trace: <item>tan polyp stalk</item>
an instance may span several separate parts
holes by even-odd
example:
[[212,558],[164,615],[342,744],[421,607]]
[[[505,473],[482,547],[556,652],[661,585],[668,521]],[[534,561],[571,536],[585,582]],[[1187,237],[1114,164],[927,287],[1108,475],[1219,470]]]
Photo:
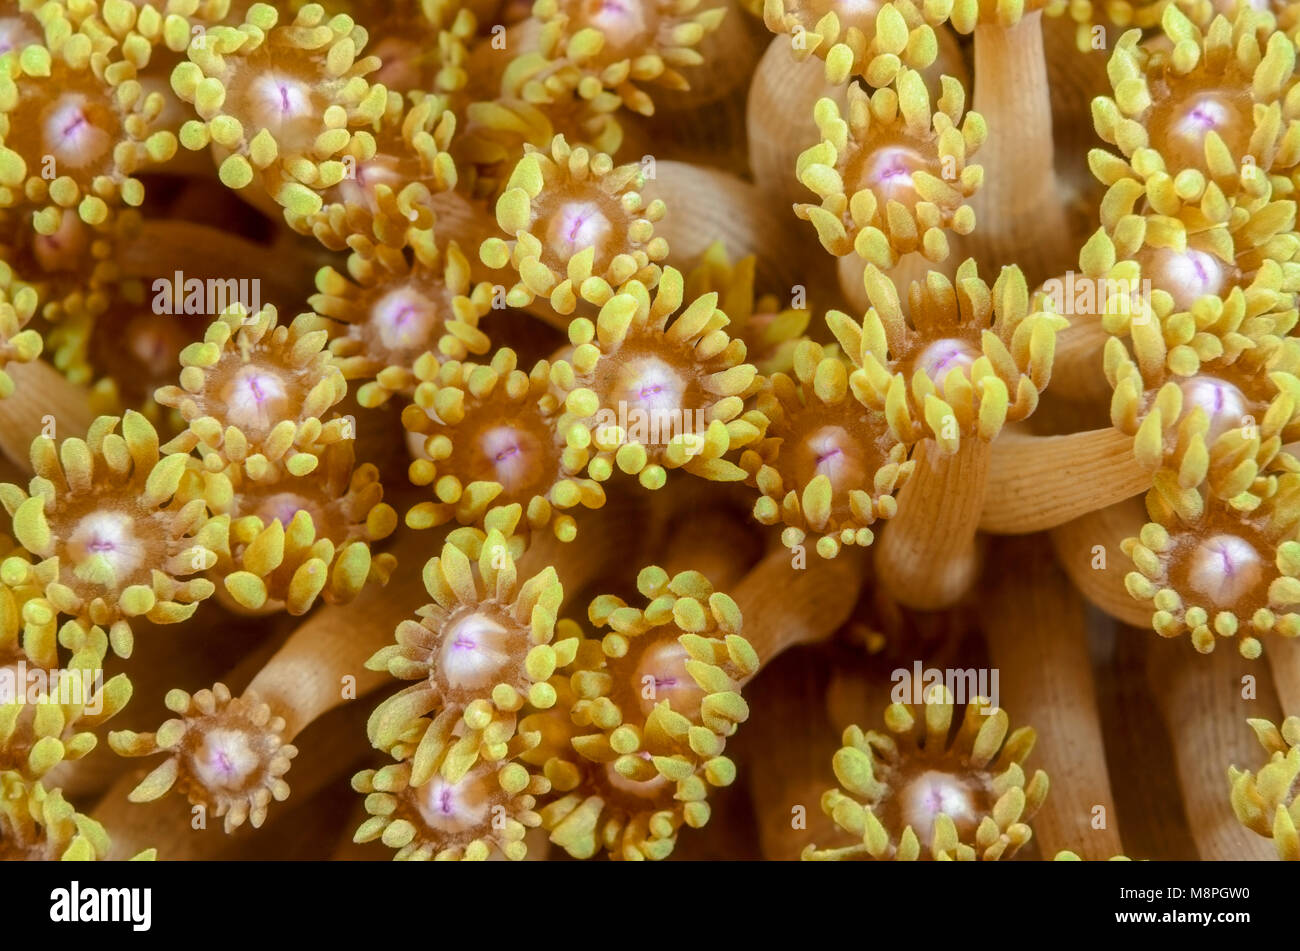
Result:
[[1042,39],[1041,11],[1031,11],[1010,27],[980,23],[974,31],[975,80],[974,109],[985,118],[990,133],[978,156],[985,171],[982,189],[971,199],[978,223],[978,239],[971,248],[983,270],[995,270],[1010,262],[1018,263],[1032,284],[1059,273],[1072,265],[1073,246],[1053,164],[1051,99]]
[[[819,807],[822,793],[836,784],[830,765],[839,744],[839,731],[832,729],[823,711],[824,685],[818,658],[791,657],[781,663],[780,683],[765,679],[745,692],[753,713],[733,743],[751,797],[757,821],[760,848],[764,858],[779,861],[795,861],[809,843],[824,848],[839,844],[845,837]],[[804,829],[794,827],[794,806],[803,806]]]
[[[1052,777],[1052,792],[1034,819],[1034,837],[1044,858],[1068,849],[1086,859],[1106,859],[1123,852],[1109,775],[1089,652],[1085,602],[1057,566],[1046,537],[1040,536],[996,542],[992,559],[1001,568],[991,573],[992,591],[983,600],[984,631],[993,668],[999,672],[999,705],[1032,722],[1038,734],[1037,765]],[[1105,828],[1093,828],[1094,811],[1098,805],[1105,809]]]
[[84,437],[93,419],[89,395],[85,389],[70,382],[42,359],[27,363],[12,363],[4,369],[14,381],[14,392],[8,397],[0,400],[0,451],[25,472],[31,472],[30,451],[31,442],[45,430],[49,417],[53,420],[55,438]]
[[657,161],[654,180],[646,182],[643,194],[646,200],[663,199],[668,212],[655,226],[655,234],[666,239],[670,251],[666,263],[686,272],[693,268],[710,245],[720,240],[733,260],[752,255],[757,256],[757,269],[771,285],[784,289],[798,283],[812,288],[807,268],[800,265],[826,257],[814,243],[801,243],[799,229],[792,227],[787,215],[756,187],[728,172],[673,161]]
[[1096,403],[1107,406],[1113,389],[1105,376],[1103,360],[1105,343],[1110,336],[1103,327],[1100,320],[1089,315],[1071,317],[1071,325],[1058,333],[1053,361],[1051,383],[1043,398],[1059,397],[1070,401]]
[[1290,639],[1273,638],[1264,653],[1269,665],[1283,716],[1300,715],[1300,643]]
[[951,455],[944,456],[933,439],[921,442],[914,451],[915,470],[898,495],[898,513],[887,524],[873,547],[875,569],[882,587],[894,601],[919,610],[936,610],[952,606],[967,592],[977,572],[976,531],[984,498],[991,453],[989,443],[971,435],[963,435],[959,448]]
[[765,198],[776,207],[788,210],[795,203],[809,200],[810,194],[794,175],[798,154],[822,140],[813,117],[815,104],[821,97],[830,97],[843,105],[844,91],[826,83],[824,62],[813,56],[799,63],[794,59],[790,36],[782,34],[774,37],[755,69],[748,96],[746,123],[750,167],[755,181]]
[[664,111],[696,109],[727,97],[753,72],[763,48],[759,33],[764,31],[753,30],[745,20],[748,15],[735,0],[727,0],[720,5],[729,8],[720,26],[705,35],[695,49],[703,57],[704,63],[684,68],[683,73],[691,88],[687,90],[655,89],[651,93],[657,112]]
[[1052,529],[1051,538],[1060,564],[1082,595],[1097,608],[1120,622],[1142,628],[1150,628],[1153,609],[1135,600],[1127,591],[1124,580],[1133,565],[1120,548],[1124,538],[1136,537],[1148,519],[1142,499],[1134,498],[1086,514]]
[[188,221],[161,219],[143,221],[139,233],[119,251],[118,262],[126,276],[171,278],[175,271],[193,270],[189,277],[218,275],[231,278],[256,278],[262,282],[261,298],[264,302],[283,301],[297,306],[303,297],[302,287],[311,285],[317,264],[305,254],[285,255],[286,247],[273,256],[266,247],[227,231]]
[[[1233,812],[1228,794],[1227,765],[1258,760],[1257,740],[1245,721],[1249,718],[1263,717],[1278,722],[1275,698],[1261,691],[1257,699],[1243,699],[1243,676],[1249,674],[1258,679],[1260,667],[1231,650],[1217,650],[1208,655],[1200,655],[1182,639],[1155,640],[1149,646],[1147,676],[1172,743],[1177,773],[1189,825],[1201,860],[1269,860],[1277,857],[1271,840],[1256,834],[1239,823]],[[1119,637],[1150,637],[1150,631],[1121,631]]]
[[742,520],[743,514],[720,509],[691,513],[670,527],[670,537],[665,550],[653,560],[672,577],[686,570],[697,571],[708,579],[715,591],[730,592],[753,565],[758,553],[748,521]]
[[1133,454],[1133,438],[1111,427],[1059,436],[1037,436],[1007,431],[993,443],[988,479],[988,490],[979,519],[980,530],[998,534],[1025,534],[1055,527],[1080,516],[1139,494],[1152,487],[1152,474],[1140,466]]
[[837,558],[828,560],[808,556],[805,568],[793,567],[791,553],[783,548],[772,551],[729,592],[740,610],[743,620],[742,633],[760,658],[760,670],[790,647],[825,640],[849,617],[865,579],[868,564],[865,550],[856,546],[846,546]]

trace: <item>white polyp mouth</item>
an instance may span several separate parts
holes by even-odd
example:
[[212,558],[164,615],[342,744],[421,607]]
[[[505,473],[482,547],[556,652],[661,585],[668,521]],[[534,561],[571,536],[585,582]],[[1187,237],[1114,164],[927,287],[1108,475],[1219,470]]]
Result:
[[806,441],[807,450],[811,453],[814,461],[813,476],[826,475],[834,488],[853,488],[860,487],[864,474],[856,451],[856,443],[847,431],[839,426],[824,426],[815,431]]
[[296,78],[280,73],[269,72],[255,78],[249,87],[248,98],[255,122],[264,127],[278,139],[300,128],[307,128],[316,117],[316,107],[312,97],[310,85]]
[[61,216],[59,226],[52,235],[32,234],[32,252],[39,266],[46,272],[69,270],[79,266],[81,257],[89,242],[86,226],[77,215],[66,214]]
[[378,210],[375,195],[375,188],[380,185],[388,185],[396,188],[403,180],[396,168],[396,161],[388,156],[377,156],[369,161],[356,163],[354,178],[345,178],[338,185],[340,198],[345,205],[355,205],[365,207],[372,211]]
[[225,403],[225,416],[229,424],[256,434],[265,433],[286,418],[285,414],[289,406],[288,394],[283,380],[276,375],[258,367],[250,366],[241,369],[228,384],[221,395]]
[[577,201],[564,204],[552,217],[547,236],[550,249],[562,258],[566,259],[581,251],[604,241],[613,232],[613,225],[596,203],[588,201]]
[[[140,314],[129,321],[125,331],[130,352],[141,364],[156,374],[170,374],[177,363],[180,352],[187,342],[174,323],[159,321],[151,314]],[[64,216],[65,220],[72,216]]]
[[647,357],[629,362],[621,369],[618,395],[631,408],[652,414],[681,413],[685,387],[679,373],[669,364],[657,358]]
[[1192,590],[1210,599],[1217,605],[1230,605],[1260,584],[1264,568],[1263,560],[1253,545],[1239,537],[1227,534],[1214,536],[1199,544],[1191,558],[1188,573],[1188,583]]
[[423,345],[428,339],[432,328],[438,320],[436,307],[427,297],[410,287],[402,287],[385,294],[373,307],[371,320],[383,345],[392,350],[404,350]]
[[503,672],[511,659],[509,631],[492,618],[476,613],[454,622],[442,637],[437,669],[445,683],[453,689],[474,689],[486,687],[500,681]]
[[1185,107],[1172,125],[1172,132],[1187,142],[1198,144],[1202,142],[1208,132],[1222,128],[1230,119],[1230,111],[1226,104],[1214,97],[1201,97]]
[[67,548],[69,556],[75,564],[82,564],[93,558],[102,558],[111,566],[118,579],[131,575],[142,565],[145,554],[144,547],[134,533],[131,516],[115,512],[96,512],[81,518],[68,539]]
[[646,17],[640,0],[598,0],[589,10],[587,18],[589,25],[599,30],[606,38],[607,42],[617,45],[626,44],[643,36],[647,28]]
[[422,818],[431,829],[446,834],[454,834],[485,826],[491,809],[490,771],[480,769],[471,772],[457,782],[449,782],[438,774],[423,786],[414,789],[415,801]]
[[945,338],[929,345],[918,358],[916,367],[927,375],[936,385],[941,387],[946,376],[954,369],[959,369],[968,375],[971,367],[981,353],[970,344],[962,340],[951,338]]
[[277,521],[287,528],[298,512],[306,508],[300,495],[290,492],[280,492],[267,497],[257,506],[257,515],[265,523]]
[[915,201],[917,197],[911,174],[923,164],[918,154],[909,149],[897,147],[887,147],[876,150],[866,162],[864,170],[868,184],[880,198],[906,203]]
[[260,757],[252,745],[248,734],[240,730],[219,728],[207,731],[191,758],[191,767],[195,776],[205,788],[212,790],[239,790],[246,787],[250,778],[259,767]]
[[20,50],[29,45],[40,43],[40,36],[26,24],[21,17],[0,17],[0,55],[15,50]]
[[936,770],[928,770],[907,784],[900,793],[900,803],[904,823],[911,826],[923,845],[929,847],[932,837],[934,820],[941,814],[948,815],[959,828],[973,825],[975,821],[975,806],[970,788],[951,774]]
[[508,492],[518,491],[531,483],[537,470],[535,455],[538,449],[536,440],[529,432],[507,425],[502,425],[485,431],[480,438],[480,449],[495,473],[495,480]]
[[1180,309],[1187,310],[1202,296],[1220,293],[1226,282],[1227,274],[1223,263],[1214,256],[1199,250],[1190,249],[1185,252],[1166,252],[1159,256],[1159,266],[1162,271],[1161,288],[1169,292]]
[[1181,389],[1187,408],[1198,407],[1204,410],[1209,420],[1209,429],[1206,442],[1211,442],[1227,431],[1243,425],[1248,411],[1246,397],[1239,388],[1228,382],[1208,376],[1194,376],[1182,382]]
[[114,144],[113,135],[96,125],[91,116],[86,96],[78,94],[66,94],[46,113],[44,128],[45,142],[57,165],[61,164],[79,169],[98,161],[108,155]]
[[686,665],[690,656],[676,640],[665,640],[648,648],[643,654],[633,675],[632,687],[638,696],[643,713],[648,715],[657,704],[667,701],[674,712],[692,718],[697,716],[705,694],[688,671]]

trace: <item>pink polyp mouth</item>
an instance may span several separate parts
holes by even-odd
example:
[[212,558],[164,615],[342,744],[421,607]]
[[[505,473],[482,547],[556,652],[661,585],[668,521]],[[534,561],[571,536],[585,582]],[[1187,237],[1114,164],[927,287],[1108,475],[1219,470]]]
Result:
[[1198,545],[1192,555],[1188,570],[1188,583],[1192,590],[1208,598],[1217,606],[1227,606],[1236,602],[1256,587],[1263,577],[1264,566],[1263,561],[1255,547],[1241,537],[1223,534],[1211,537]]
[[277,376],[257,367],[244,367],[227,386],[223,394],[226,406],[225,417],[230,424],[246,431],[246,435],[267,433],[277,424],[286,418],[290,402],[284,382]]
[[922,168],[924,163],[916,152],[906,148],[896,147],[879,148],[869,156],[863,170],[864,180],[863,184],[875,191],[880,199],[897,201],[905,205],[913,204],[919,199],[912,178],[913,172]]
[[1194,376],[1180,384],[1185,402],[1185,411],[1194,408],[1200,408],[1205,411],[1209,421],[1209,428],[1205,438],[1210,443],[1226,432],[1245,425],[1248,409],[1246,397],[1238,387],[1226,381],[1207,376]]
[[128,515],[115,512],[96,512],[83,517],[78,523],[69,537],[67,544],[68,557],[77,565],[97,556],[106,560],[119,580],[132,574],[142,566],[145,554],[142,544],[134,533],[134,522]]
[[61,164],[78,170],[107,158],[111,151],[114,141],[112,133],[96,125],[91,116],[86,97],[78,94],[63,95],[47,114],[43,130],[45,143],[57,166]]
[[899,794],[903,821],[912,827],[923,846],[928,847],[932,839],[934,821],[940,814],[949,816],[960,830],[973,825],[975,820],[975,806],[970,788],[956,776],[937,770],[928,770],[908,783]]
[[426,345],[439,321],[436,307],[428,298],[413,288],[403,287],[392,291],[382,297],[373,307],[371,319],[382,344],[392,351],[404,351]]
[[475,613],[458,620],[444,633],[438,658],[437,671],[441,680],[453,689],[481,689],[500,681],[512,659],[510,648],[510,633],[501,624],[489,617]]
[[[320,117],[309,85],[293,77],[273,72],[266,72],[256,77],[248,88],[246,100],[254,125],[266,128],[283,147],[295,150],[310,147]],[[249,130],[247,134],[251,137],[254,130]]]
[[231,729],[212,729],[207,731],[192,756],[190,765],[196,777],[206,789],[234,791],[245,788],[259,765],[260,757],[250,742],[249,736],[242,731]]
[[495,480],[508,492],[520,491],[531,484],[537,473],[537,458],[540,447],[536,438],[526,431],[507,425],[501,425],[488,430],[480,436],[480,450],[495,476]]
[[807,438],[805,444],[807,452],[811,455],[813,464],[810,478],[823,475],[827,477],[835,490],[861,489],[865,476],[856,444],[851,435],[840,426],[823,426]]
[[642,656],[633,675],[632,688],[637,692],[643,714],[647,715],[660,703],[667,701],[673,711],[692,719],[696,719],[705,694],[688,671],[686,666],[690,658],[684,647],[674,640],[665,640],[648,648]]
[[1221,293],[1227,282],[1227,270],[1221,261],[1210,254],[1194,249],[1189,249],[1183,253],[1168,251],[1159,253],[1156,257],[1154,272],[1156,286],[1170,293],[1180,310],[1188,310],[1200,297]]
[[566,259],[587,248],[594,248],[603,243],[613,232],[613,225],[597,204],[589,201],[577,201],[565,204],[552,218],[547,236],[550,249],[562,258]]
[[648,23],[645,10],[640,0],[600,0],[588,7],[587,24],[601,32],[609,45],[620,48],[646,36]]
[[460,833],[487,825],[491,809],[490,773],[478,768],[454,783],[439,775],[435,776],[425,785],[414,790],[416,804],[422,818],[431,829],[446,834]]
[[916,368],[926,374],[937,386],[942,387],[943,381],[953,369],[959,369],[967,374],[980,354],[974,346],[962,340],[951,338],[945,338],[929,345],[916,361]]

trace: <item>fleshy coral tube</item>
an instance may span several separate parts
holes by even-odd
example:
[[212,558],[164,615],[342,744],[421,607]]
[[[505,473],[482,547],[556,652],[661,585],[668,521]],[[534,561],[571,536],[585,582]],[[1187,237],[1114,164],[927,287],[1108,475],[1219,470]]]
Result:
[[1122,852],[1117,815],[1109,777],[1089,651],[1085,603],[1054,562],[1042,536],[1015,542],[999,541],[996,562],[1008,568],[999,575],[985,609],[985,632],[994,668],[999,670],[1000,702],[1029,718],[1043,739],[1040,764],[1054,780],[1054,791],[1036,817],[1035,830],[1045,856],[1068,848],[1086,859],[1103,859]]

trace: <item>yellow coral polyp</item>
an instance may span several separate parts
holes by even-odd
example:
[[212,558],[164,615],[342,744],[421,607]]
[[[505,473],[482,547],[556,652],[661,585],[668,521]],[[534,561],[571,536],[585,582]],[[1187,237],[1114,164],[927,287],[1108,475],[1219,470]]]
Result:
[[[419,681],[386,699],[374,711],[367,727],[372,743],[382,749],[411,748],[410,781],[414,786],[425,786],[436,774],[452,784],[462,781],[477,764],[499,762],[511,755],[512,743],[517,745],[517,714],[526,705],[539,711],[555,704],[555,688],[548,682],[557,669],[572,662],[579,641],[570,634],[556,641],[557,617],[564,592],[553,567],[521,582],[507,536],[493,528],[466,552],[450,541],[424,566],[424,584],[433,601],[416,611],[417,619],[404,621],[396,628],[396,643],[377,652],[366,663],[371,670],[386,670],[399,679]],[[408,733],[418,723],[414,740]]]
[[[91,731],[118,713],[128,703],[133,689],[125,674],[118,674],[105,683],[102,670],[108,644],[104,632],[96,627],[87,630],[70,621],[56,636],[53,609],[40,601],[38,589],[2,587],[0,591],[0,712],[0,771],[15,771],[34,781],[40,779],[61,763],[79,760],[95,749],[98,737]],[[60,663],[56,645],[59,638],[73,651],[67,663]]]
[[484,860],[498,854],[512,860],[522,860],[528,852],[524,837],[528,829],[540,826],[541,818],[534,810],[537,796],[550,791],[550,783],[518,761],[499,766],[481,763],[453,781],[435,769],[422,783],[412,782],[413,761],[405,759],[376,770],[365,770],[352,778],[353,789],[366,796],[365,807],[370,816],[355,832],[354,841],[361,843],[377,840],[396,850],[395,859],[406,861],[445,860]]
[[578,476],[583,465],[565,455],[557,426],[556,401],[549,388],[550,365],[543,360],[527,374],[517,368],[514,352],[500,349],[489,366],[439,360],[430,352],[416,361],[414,402],[402,411],[403,428],[421,440],[421,454],[409,465],[409,478],[417,486],[431,486],[436,499],[418,503],[407,512],[406,522],[412,528],[430,528],[455,520],[461,524],[482,526],[493,510],[519,504],[530,530],[551,527],[557,537],[570,541],[576,532],[576,521],[567,511],[576,507],[599,508],[606,498],[598,482]]
[[187,453],[197,449],[209,471],[219,471],[234,463],[255,481],[274,481],[283,471],[304,476],[316,468],[322,448],[347,437],[349,420],[325,416],[348,393],[345,379],[326,347],[328,335],[319,316],[305,312],[288,325],[279,324],[276,310],[271,304],[252,314],[241,304],[234,304],[208,326],[203,341],[186,347],[181,354],[180,386],[160,387],[155,396],[161,405],[178,410],[189,428],[169,443],[167,448]]
[[701,7],[699,0],[535,0],[531,15],[542,24],[536,51],[517,57],[506,71],[502,89],[530,102],[545,103],[574,90],[585,99],[594,99],[611,92],[628,108],[643,115],[654,114],[653,97],[641,86],[649,84],[675,90],[691,88],[681,68],[703,64],[704,58],[695,48],[709,34],[717,30],[726,15],[726,6]]
[[1243,825],[1260,835],[1273,840],[1279,858],[1286,861],[1300,861],[1300,835],[1296,832],[1300,821],[1300,800],[1295,796],[1296,781],[1300,773],[1300,717],[1288,717],[1278,726],[1265,719],[1247,720],[1260,744],[1269,756],[1269,761],[1255,772],[1229,767],[1230,798],[1234,814]]
[[804,340],[794,352],[794,377],[774,373],[755,406],[765,420],[762,440],[742,456],[739,463],[762,494],[753,507],[756,520],[765,525],[783,524],[782,541],[789,547],[801,546],[810,531],[818,536],[815,548],[824,557],[834,557],[843,545],[868,545],[875,539],[870,525],[897,512],[896,493],[906,482],[916,462],[907,459],[907,446],[893,433],[883,413],[866,407],[849,389],[849,369],[838,357],[828,356],[820,345]]
[[50,4],[39,13],[45,33],[42,42],[5,57],[0,74],[0,207],[27,210],[37,233],[51,236],[59,230],[66,210],[90,225],[103,225],[121,205],[138,206],[144,199],[144,185],[135,175],[152,164],[165,162],[175,154],[177,143],[173,133],[157,127],[165,99],[158,92],[146,93],[136,78],[137,67],[148,60],[148,44],[121,46],[108,32],[72,28],[59,4]]
[[324,205],[319,190],[339,184],[347,172],[341,158],[358,127],[379,123],[388,105],[388,90],[365,79],[381,64],[375,56],[359,56],[367,41],[367,32],[344,13],[328,18],[319,3],[302,6],[292,21],[282,22],[280,12],[269,4],[255,3],[239,26],[213,26],[187,49],[189,60],[176,66],[170,84],[177,97],[192,105],[199,118],[183,124],[179,142],[191,151],[214,147],[223,184],[239,190],[259,180],[269,194],[293,216],[313,216]]
[[826,319],[846,355],[856,367],[849,380],[853,394],[874,411],[883,412],[896,438],[910,446],[921,439],[933,439],[944,453],[955,453],[962,438],[994,439],[1005,424],[1027,418],[1037,406],[1039,393],[1047,386],[1054,357],[1056,334],[1068,321],[1045,308],[1045,302],[1037,297],[1031,302],[1022,272],[1015,266],[1004,267],[991,288],[978,277],[975,262],[969,258],[958,267],[955,282],[932,270],[923,282],[912,282],[906,312],[893,285],[874,265],[865,265],[864,282],[871,306],[860,325],[838,310],[829,312]]
[[[1258,657],[1264,647],[1259,639],[1270,632],[1291,639],[1300,633],[1300,542],[1296,538],[1300,520],[1300,476],[1290,472],[1272,479],[1255,507],[1244,511],[1209,495],[1183,514],[1162,506],[1136,537],[1126,538],[1121,546],[1136,568],[1125,575],[1125,587],[1133,598],[1152,607],[1152,628],[1164,638],[1190,633],[1191,643],[1201,654],[1213,651],[1219,638],[1236,638],[1239,652],[1248,659]],[[1162,478],[1175,478],[1166,470],[1157,474],[1157,490]]]
[[757,370],[745,361],[745,343],[727,336],[728,317],[717,307],[717,293],[704,294],[683,308],[684,281],[679,271],[668,267],[653,294],[637,281],[605,303],[595,321],[580,317],[570,324],[571,357],[554,365],[550,378],[564,394],[564,411],[558,425],[565,441],[564,464],[587,472],[600,482],[609,478],[615,468],[638,477],[643,486],[654,489],[664,486],[667,469],[677,468],[716,481],[741,481],[745,473],[722,456],[754,441],[760,432],[744,410],[744,400],[755,383]]
[[800,154],[795,175],[820,198],[820,204],[796,204],[796,214],[812,223],[824,248],[838,256],[852,252],[881,269],[892,268],[903,254],[918,252],[933,262],[947,259],[950,250],[946,230],[965,236],[975,228],[975,212],[966,202],[982,182],[983,168],[967,162],[987,137],[985,125],[978,113],[968,111],[963,119],[965,92],[960,82],[944,75],[937,111],[933,112],[923,77],[915,71],[903,69],[890,86],[870,93],[854,85],[847,90],[847,107],[843,112],[832,98],[819,99],[813,114],[823,141]]
[[412,364],[428,351],[436,359],[462,361],[488,352],[489,342],[478,323],[492,309],[493,291],[491,284],[472,282],[470,265],[457,242],[449,241],[441,250],[431,233],[411,233],[410,250],[379,244],[368,256],[355,251],[349,258],[347,274],[325,267],[316,276],[317,293],[308,302],[315,312],[346,325],[330,342],[330,349],[345,379],[366,381],[357,389],[357,402],[368,408],[382,405],[395,395],[411,396],[417,382]]
[[653,565],[639,573],[636,586],[648,604],[637,608],[610,594],[593,599],[588,614],[593,625],[610,630],[599,640],[584,640],[569,671],[566,694],[572,694],[570,725],[534,716],[524,720],[523,728],[539,730],[548,740],[536,755],[558,792],[539,810],[553,842],[576,858],[589,858],[602,849],[618,859],[662,859],[671,854],[680,827],[700,828],[709,820],[708,790],[730,785],[736,774],[735,764],[723,754],[726,740],[750,714],[739,688],[758,671],[759,659],[742,632],[742,618],[735,602],[694,571],[671,575]]
[[1286,34],[1270,30],[1270,17],[1246,5],[1231,20],[1219,15],[1203,30],[1170,3],[1162,13],[1163,43],[1141,46],[1141,33],[1133,29],[1121,37],[1108,67],[1115,95],[1093,101],[1093,122],[1100,137],[1117,146],[1128,160],[1134,187],[1144,191],[1155,209],[1164,215],[1175,200],[1198,201],[1214,187],[1220,200],[1246,196],[1289,196],[1295,189],[1292,180],[1300,160],[1300,122],[1289,94],[1295,83],[1296,53],[1293,41]]
[[616,166],[608,155],[570,147],[562,135],[557,135],[545,152],[528,146],[496,204],[496,223],[511,239],[493,238],[483,242],[479,255],[484,264],[494,268],[512,267],[521,279],[508,291],[506,299],[511,306],[526,307],[539,297],[547,299],[557,314],[571,315],[582,301],[599,306],[604,304],[629,281],[636,280],[652,288],[661,274],[658,263],[668,255],[667,241],[654,235],[654,225],[665,213],[664,203],[657,199],[646,205],[640,193],[646,178],[639,164]]
[[215,588],[206,578],[185,578],[213,567],[217,551],[226,546],[227,519],[212,516],[188,472],[192,459],[183,453],[160,454],[157,433],[144,417],[130,410],[122,420],[122,434],[117,434],[118,418],[97,417],[85,440],[70,438],[58,445],[46,435],[32,443],[32,462],[36,474],[27,491],[13,484],[0,485],[0,499],[12,517],[14,536],[38,561],[12,555],[0,565],[0,578],[13,587],[38,586],[51,606],[86,626],[106,627],[115,652],[128,657],[132,647],[131,619],[142,616],[159,625],[186,621]]
[[378,471],[372,464],[356,465],[351,441],[330,445],[321,455],[321,466],[309,476],[283,478],[271,483],[242,483],[238,478],[214,491],[224,501],[209,500],[214,509],[230,516],[229,547],[220,552],[213,574],[220,579],[225,594],[244,610],[258,612],[281,607],[292,615],[304,614],[319,600],[331,605],[351,602],[366,584],[387,584],[396,564],[393,554],[373,552],[371,546],[390,536],[397,526],[397,514],[384,499]]
[[901,68],[924,69],[933,64],[938,54],[938,41],[933,24],[928,22],[933,4],[925,4],[924,9],[909,0],[893,0],[889,2],[841,2],[837,0],[766,0],[761,5],[764,22],[773,33],[789,35],[792,54],[799,60],[815,55],[825,61],[826,81],[835,85],[846,83],[854,76],[863,76],[872,87],[883,87],[894,81]]
[[438,97],[430,96],[409,102],[397,93],[389,93],[386,109],[374,129],[358,128],[338,156],[322,166],[323,180],[333,184],[317,186],[322,202],[320,209],[306,215],[287,207],[286,222],[300,233],[312,234],[332,251],[346,249],[353,235],[401,233],[405,228],[428,229],[433,223],[432,195],[455,187],[459,175],[448,150],[455,128],[455,116]]
[[0,772],[0,860],[49,861],[55,860],[76,861],[104,860],[108,858],[110,840],[102,826],[91,818],[77,812],[58,789],[47,789],[42,783],[27,780],[14,771]]
[[989,861],[1013,857],[1033,836],[1028,824],[1048,793],[1048,778],[1041,769],[1027,780],[1022,764],[1032,750],[1037,734],[1027,726],[1009,732],[1009,715],[982,697],[969,701],[955,736],[949,738],[954,712],[952,693],[940,686],[919,705],[895,703],[884,712],[885,734],[850,726],[832,763],[840,787],[825,792],[821,807],[840,829],[861,840],[859,844],[824,851],[809,845],[802,857],[814,860],[917,860],[927,853],[932,859]]
[[471,103],[467,108],[465,129],[453,142],[452,149],[461,171],[469,176],[468,186],[474,195],[493,200],[497,199],[526,145],[545,150],[557,135],[563,135],[566,142],[587,148],[591,153],[617,154],[624,140],[624,130],[617,113],[621,103],[616,95],[607,93],[585,100],[574,91],[557,94],[551,101],[537,104],[513,97]]
[[11,298],[6,290],[7,282],[0,275],[0,398],[8,397],[14,390],[14,381],[3,369],[10,363],[29,363],[38,358],[43,348],[43,341],[39,332],[26,327],[37,310],[38,298],[35,290],[29,286],[18,288]]
[[151,802],[174,790],[223,818],[227,835],[246,822],[258,829],[266,819],[271,801],[285,801],[290,789],[284,778],[298,749],[282,739],[286,722],[253,694],[235,697],[223,683],[190,695],[183,690],[169,690],[164,703],[177,717],[163,723],[155,733],[112,732],[108,743],[120,756],[141,757],[162,754],[167,757],[130,792],[131,802]]

